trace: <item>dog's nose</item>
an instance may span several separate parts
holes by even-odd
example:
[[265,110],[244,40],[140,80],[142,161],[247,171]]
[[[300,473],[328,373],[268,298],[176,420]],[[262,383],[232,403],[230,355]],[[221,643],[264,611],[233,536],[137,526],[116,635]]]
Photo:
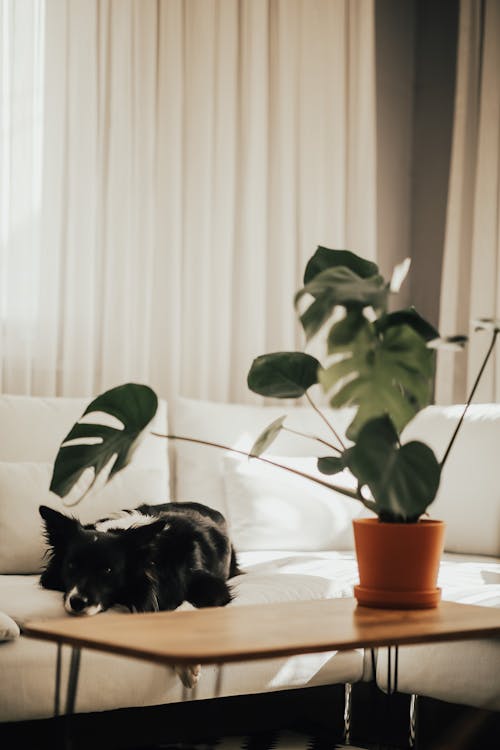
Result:
[[69,602],[71,609],[76,612],[80,612],[84,609],[87,604],[87,600],[79,594],[75,594],[70,597]]

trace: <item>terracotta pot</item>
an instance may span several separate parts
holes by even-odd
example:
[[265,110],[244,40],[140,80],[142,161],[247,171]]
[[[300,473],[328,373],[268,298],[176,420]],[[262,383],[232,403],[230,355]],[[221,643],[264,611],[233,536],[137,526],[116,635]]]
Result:
[[444,522],[436,520],[423,520],[412,524],[380,522],[377,518],[359,519],[353,521],[355,544],[360,580],[360,585],[355,587],[355,596],[359,604],[370,607],[416,609],[437,607],[441,597],[441,590],[436,587],[439,565],[444,543]]

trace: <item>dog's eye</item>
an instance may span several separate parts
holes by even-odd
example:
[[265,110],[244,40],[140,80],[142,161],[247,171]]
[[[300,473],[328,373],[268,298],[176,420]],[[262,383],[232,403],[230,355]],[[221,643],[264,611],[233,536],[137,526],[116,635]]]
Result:
[[110,567],[108,567],[104,569],[104,573],[107,575],[110,575],[112,572],[112,568]]

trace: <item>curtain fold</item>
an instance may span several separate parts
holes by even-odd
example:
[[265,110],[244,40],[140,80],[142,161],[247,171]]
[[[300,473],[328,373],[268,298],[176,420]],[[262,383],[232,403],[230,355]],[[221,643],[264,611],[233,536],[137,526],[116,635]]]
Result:
[[[253,358],[265,351],[300,347],[303,341],[293,310],[293,293],[299,288],[305,262],[319,244],[350,249],[376,259],[374,35],[373,0],[26,0],[3,0],[1,7],[18,16],[18,36],[12,33],[12,17],[0,24],[11,45],[2,49],[2,130],[14,124],[16,104],[9,92],[16,86],[13,45],[32,46],[31,91],[20,85],[29,107],[41,110],[28,116],[28,128],[40,169],[29,168],[17,179],[32,191],[39,180],[39,207],[27,206],[30,240],[16,238],[11,206],[20,204],[12,160],[22,161],[2,135],[2,154],[10,153],[10,167],[1,166],[2,217],[11,217],[1,230],[1,391],[14,393],[89,395],[129,380],[147,382],[167,399],[179,395],[217,400],[249,401],[246,374]],[[29,35],[21,26],[30,6],[38,9],[38,24]],[[28,320],[19,321],[15,309],[29,310]]]
[[33,387],[32,359],[33,355],[33,329],[38,312],[40,253],[40,235],[42,219],[42,146],[41,141],[44,93],[44,5],[42,0],[11,0],[0,3],[0,359],[0,388],[8,383],[16,390],[29,393]]
[[[441,294],[440,330],[443,334],[466,333],[471,337],[464,353],[440,352],[438,362],[436,398],[438,403],[459,403],[465,401],[474,381],[490,341],[488,333],[475,333],[472,321],[478,318],[500,318],[500,3],[496,0],[461,0],[454,129]],[[497,351],[486,370],[479,386],[475,400],[483,402],[499,401],[500,397],[500,357]]]

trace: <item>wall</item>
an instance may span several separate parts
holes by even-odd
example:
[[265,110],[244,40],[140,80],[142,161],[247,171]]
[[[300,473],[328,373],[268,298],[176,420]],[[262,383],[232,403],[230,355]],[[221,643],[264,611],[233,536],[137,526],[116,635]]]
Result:
[[397,301],[397,306],[413,303],[424,316],[437,325],[439,313],[439,299],[444,238],[453,117],[457,31],[459,2],[455,0],[376,0],[377,157],[378,203],[377,207],[379,259],[383,274],[390,273],[392,262],[412,257],[410,278]]
[[417,4],[415,60],[415,91],[414,95],[412,201],[411,223],[412,261],[411,292],[412,302],[434,325],[438,326],[442,259],[443,255],[454,108],[456,58],[459,0],[420,0]]

